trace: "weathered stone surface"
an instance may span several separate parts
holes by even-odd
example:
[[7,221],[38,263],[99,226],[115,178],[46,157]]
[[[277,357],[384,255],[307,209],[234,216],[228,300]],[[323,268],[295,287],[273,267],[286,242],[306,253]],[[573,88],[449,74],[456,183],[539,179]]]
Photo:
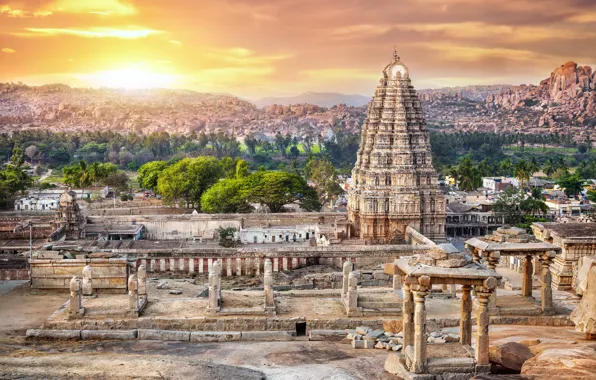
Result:
[[289,341],[294,339],[294,332],[288,331],[249,331],[245,332],[242,332],[241,340],[246,341]]
[[344,330],[311,330],[309,333],[309,340],[314,341],[340,341],[346,337]]
[[153,340],[176,341],[190,341],[190,332],[188,331],[157,330],[145,329],[138,329],[138,338],[144,340]]
[[541,342],[541,340],[537,338],[535,339],[528,339],[520,341],[519,343],[527,347],[529,347],[540,344]]
[[57,339],[71,339],[76,340],[80,339],[81,335],[81,330],[56,330],[34,329],[30,329],[26,331],[26,337],[29,338]]
[[364,338],[366,340],[375,340],[382,336],[384,334],[384,330],[378,329],[379,330],[375,330],[368,332]]
[[574,286],[576,294],[581,295],[586,291],[588,279],[588,275],[593,265],[596,265],[596,258],[586,256],[582,256],[578,261],[578,269],[576,278]]
[[400,319],[398,320],[383,320],[383,330],[386,332],[390,332],[396,334],[402,331],[403,325],[402,320]]
[[227,331],[225,332],[191,332],[190,337],[190,342],[224,342],[237,341],[241,340],[241,332],[235,332]]
[[520,371],[524,363],[535,355],[530,351],[528,347],[516,342],[509,342],[502,345],[494,345],[489,347],[489,358],[490,362],[514,371]]
[[371,328],[364,326],[360,326],[355,329],[356,334],[365,335],[370,331],[372,330]]
[[567,380],[585,379],[586,380],[595,378],[596,359],[596,350],[589,347],[580,347],[572,349],[567,348],[561,349],[554,348],[546,350],[525,362],[521,370],[521,375],[532,375],[540,379],[544,378],[548,379]]
[[587,275],[587,285],[581,301],[571,315],[570,318],[575,324],[577,331],[589,334],[596,334],[596,266],[592,266]]
[[396,352],[389,352],[386,361],[385,359],[384,370],[391,374],[397,374],[401,373],[401,364],[400,360],[401,356]]
[[353,340],[352,343],[352,348],[357,349],[361,349],[365,348],[364,345],[364,341],[362,340]]
[[126,340],[137,339],[137,330],[81,330],[81,339],[87,340],[88,339],[103,339]]

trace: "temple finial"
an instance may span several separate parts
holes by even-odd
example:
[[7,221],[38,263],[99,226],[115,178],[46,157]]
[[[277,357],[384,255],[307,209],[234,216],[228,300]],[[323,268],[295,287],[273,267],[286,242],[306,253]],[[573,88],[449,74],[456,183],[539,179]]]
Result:
[[400,58],[397,52],[397,48],[394,44],[393,57],[393,61],[395,62],[400,60]]

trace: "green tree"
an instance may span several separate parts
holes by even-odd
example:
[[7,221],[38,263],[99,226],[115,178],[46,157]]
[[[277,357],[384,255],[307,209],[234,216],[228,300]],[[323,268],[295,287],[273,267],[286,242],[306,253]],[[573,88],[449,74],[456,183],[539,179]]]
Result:
[[160,175],[169,165],[164,161],[151,161],[140,167],[137,171],[139,174],[138,181],[141,188],[155,191],[157,188],[157,181]]
[[4,170],[0,170],[0,204],[4,204],[15,196],[19,192],[23,193],[28,187],[32,186],[33,182],[32,177],[28,175],[23,152],[18,148],[14,148],[10,161],[6,166]]
[[514,187],[509,187],[502,192],[500,194],[493,204],[493,211],[504,214],[506,223],[513,224],[519,224],[522,218],[521,204],[524,199],[523,193],[518,189]]
[[530,196],[529,196],[520,203],[520,209],[527,214],[531,214],[533,216],[544,214],[548,214],[547,213],[549,209],[545,201],[546,199],[542,192],[542,189],[534,187],[531,192]]
[[338,174],[336,169],[330,161],[326,158],[324,159],[317,159],[309,160],[305,166],[304,171],[309,180],[313,181],[320,200],[322,203],[326,202],[330,202],[338,196],[344,193],[344,191],[339,184]]
[[236,172],[235,177],[238,178],[242,178],[248,175],[249,173],[249,163],[241,159],[237,161],[236,166]]
[[308,211],[318,211],[321,207],[316,190],[308,186],[305,180],[300,175],[285,172],[267,171],[259,171],[246,177],[242,195],[250,202],[267,206],[271,212],[275,213],[281,211],[284,205],[298,201],[301,207]]
[[505,176],[509,176],[513,174],[514,168],[514,166],[510,158],[508,158],[501,162],[500,167],[500,168],[502,172]]
[[479,172],[476,167],[474,167],[469,156],[466,156],[461,162],[458,167],[457,172],[458,170],[459,181],[458,186],[460,190],[467,191],[472,191],[476,189],[481,186],[482,182],[481,176]]
[[210,187],[223,177],[224,173],[221,162],[213,157],[201,156],[193,159],[186,158],[167,168],[159,175],[157,186],[157,190],[164,200],[165,204],[178,204],[180,200],[184,200],[187,207],[194,207],[200,205],[200,200],[203,193]]
[[520,188],[523,189],[525,184],[529,183],[529,181],[531,174],[531,170],[528,164],[525,160],[521,160],[515,165],[514,170],[514,174],[517,179],[518,179]]
[[557,164],[552,158],[548,158],[545,162],[542,168],[542,171],[549,177],[550,177],[556,172],[557,168]]
[[225,179],[216,183],[202,194],[201,199],[201,208],[203,212],[210,213],[248,213],[252,211],[252,207],[245,199],[243,190],[245,187],[245,183],[244,178],[239,178],[235,179]]
[[580,175],[576,173],[572,175],[567,175],[562,177],[556,182],[560,187],[564,189],[565,194],[568,196],[573,196],[577,195],[582,191],[583,187],[583,179],[579,176]]

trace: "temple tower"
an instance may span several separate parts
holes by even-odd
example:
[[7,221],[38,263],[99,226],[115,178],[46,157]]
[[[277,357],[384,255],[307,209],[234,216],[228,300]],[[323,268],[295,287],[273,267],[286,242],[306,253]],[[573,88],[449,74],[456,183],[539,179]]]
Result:
[[368,107],[367,116],[362,127],[361,140],[356,163],[352,172],[353,186],[349,189],[348,214],[355,235],[365,240],[373,242],[403,241],[406,227],[411,226],[430,239],[440,241],[445,239],[445,199],[438,187],[437,173],[432,165],[430,141],[420,102],[412,85],[407,67],[402,63],[399,56],[394,51],[393,59],[385,68],[379,84]]

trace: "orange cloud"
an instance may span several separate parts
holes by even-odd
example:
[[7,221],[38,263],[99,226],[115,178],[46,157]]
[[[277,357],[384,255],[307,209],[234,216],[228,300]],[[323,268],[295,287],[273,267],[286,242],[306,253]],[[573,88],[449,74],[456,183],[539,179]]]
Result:
[[16,53],[16,50],[9,48],[3,48],[2,47],[1,52],[10,54],[15,53]]
[[120,0],[57,0],[49,6],[49,9],[62,11],[68,13],[92,13],[108,15],[134,15],[138,13],[138,11],[134,5]]

